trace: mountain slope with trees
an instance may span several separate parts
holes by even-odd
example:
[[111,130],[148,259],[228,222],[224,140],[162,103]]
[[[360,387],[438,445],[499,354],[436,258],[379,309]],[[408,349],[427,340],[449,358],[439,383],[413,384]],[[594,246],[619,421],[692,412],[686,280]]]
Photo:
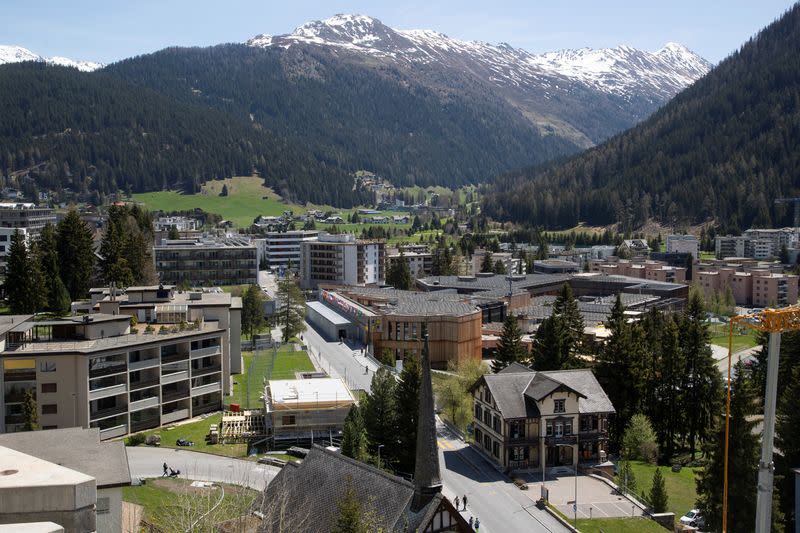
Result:
[[625,229],[636,228],[651,217],[668,224],[697,223],[715,219],[732,229],[790,224],[790,209],[773,205],[773,198],[800,195],[800,179],[796,170],[800,164],[800,5],[795,5],[782,17],[762,31],[695,84],[685,90],[645,122],[595,148],[562,163],[510,173],[497,179],[485,200],[485,212],[497,218],[563,228],[582,221],[596,226],[621,222]]

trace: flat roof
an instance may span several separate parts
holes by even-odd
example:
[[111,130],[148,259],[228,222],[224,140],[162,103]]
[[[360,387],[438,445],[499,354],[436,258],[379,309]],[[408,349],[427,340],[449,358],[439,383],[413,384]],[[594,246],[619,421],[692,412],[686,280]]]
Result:
[[77,427],[71,428],[0,434],[0,446],[26,453],[87,475],[96,479],[98,488],[129,485],[131,481],[126,449],[123,441],[101,442],[98,428],[87,429]]
[[12,472],[0,476],[0,490],[31,487],[40,487],[63,486],[93,482],[94,478],[88,475],[29,454],[24,453],[12,448],[0,446],[0,471],[7,471]]
[[314,378],[310,379],[288,380],[268,380],[269,397],[272,403],[278,405],[287,405],[320,402],[343,401],[355,401],[354,397],[341,378]]
[[306,302],[306,306],[312,309],[334,325],[345,325],[351,323],[351,321],[323,304],[323,303],[316,301]]

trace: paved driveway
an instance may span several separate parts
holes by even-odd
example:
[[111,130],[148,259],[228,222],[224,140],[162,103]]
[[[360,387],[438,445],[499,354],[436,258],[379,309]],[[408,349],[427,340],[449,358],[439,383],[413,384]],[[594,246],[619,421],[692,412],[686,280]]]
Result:
[[[594,518],[644,516],[644,512],[625,497],[619,495],[608,485],[602,481],[587,475],[578,475],[577,480],[578,501],[577,508],[578,518]],[[575,500],[575,475],[570,475],[549,479],[546,483],[549,493],[549,501],[571,520],[574,515],[573,504]],[[539,497],[541,483],[532,483],[528,492],[531,497],[535,499]]]
[[317,359],[316,366],[326,372],[332,377],[339,377],[343,379],[351,390],[358,389],[369,391],[372,378],[377,369],[377,365],[360,354],[361,345],[350,345],[346,343],[330,342],[324,339],[311,325],[306,322],[307,329],[302,333],[302,340],[309,348],[310,356]]
[[263,465],[256,462],[179,449],[140,446],[136,447],[127,447],[129,466],[131,477],[151,478],[163,476],[162,464],[166,462],[168,466],[181,472],[180,478],[244,485],[257,490],[263,490],[280,469],[275,467]]

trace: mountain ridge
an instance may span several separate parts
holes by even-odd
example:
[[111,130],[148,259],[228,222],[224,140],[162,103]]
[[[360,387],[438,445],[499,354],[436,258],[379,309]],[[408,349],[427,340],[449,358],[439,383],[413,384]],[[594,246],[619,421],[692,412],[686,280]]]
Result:
[[0,45],[0,65],[29,61],[44,62],[48,64],[61,66],[72,67],[84,72],[91,72],[104,67],[105,65],[96,62],[79,60],[75,60],[61,56],[53,56],[49,58],[39,55],[23,47],[15,45]]

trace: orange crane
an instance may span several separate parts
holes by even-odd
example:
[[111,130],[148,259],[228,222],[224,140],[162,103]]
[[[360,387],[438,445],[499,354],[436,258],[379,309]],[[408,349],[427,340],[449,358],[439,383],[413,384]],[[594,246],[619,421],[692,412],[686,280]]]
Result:
[[774,447],[774,434],[781,333],[800,330],[800,307],[793,306],[780,309],[766,309],[760,313],[736,316],[731,319],[729,327],[728,360],[725,429],[723,508],[722,525],[722,532],[727,533],[728,487],[729,434],[730,425],[731,373],[733,335],[735,325],[769,333],[766,390],[764,404],[764,428],[763,432],[761,458],[759,462],[757,496],[756,533],[766,533],[770,531],[771,521],[774,466],[772,458]]

